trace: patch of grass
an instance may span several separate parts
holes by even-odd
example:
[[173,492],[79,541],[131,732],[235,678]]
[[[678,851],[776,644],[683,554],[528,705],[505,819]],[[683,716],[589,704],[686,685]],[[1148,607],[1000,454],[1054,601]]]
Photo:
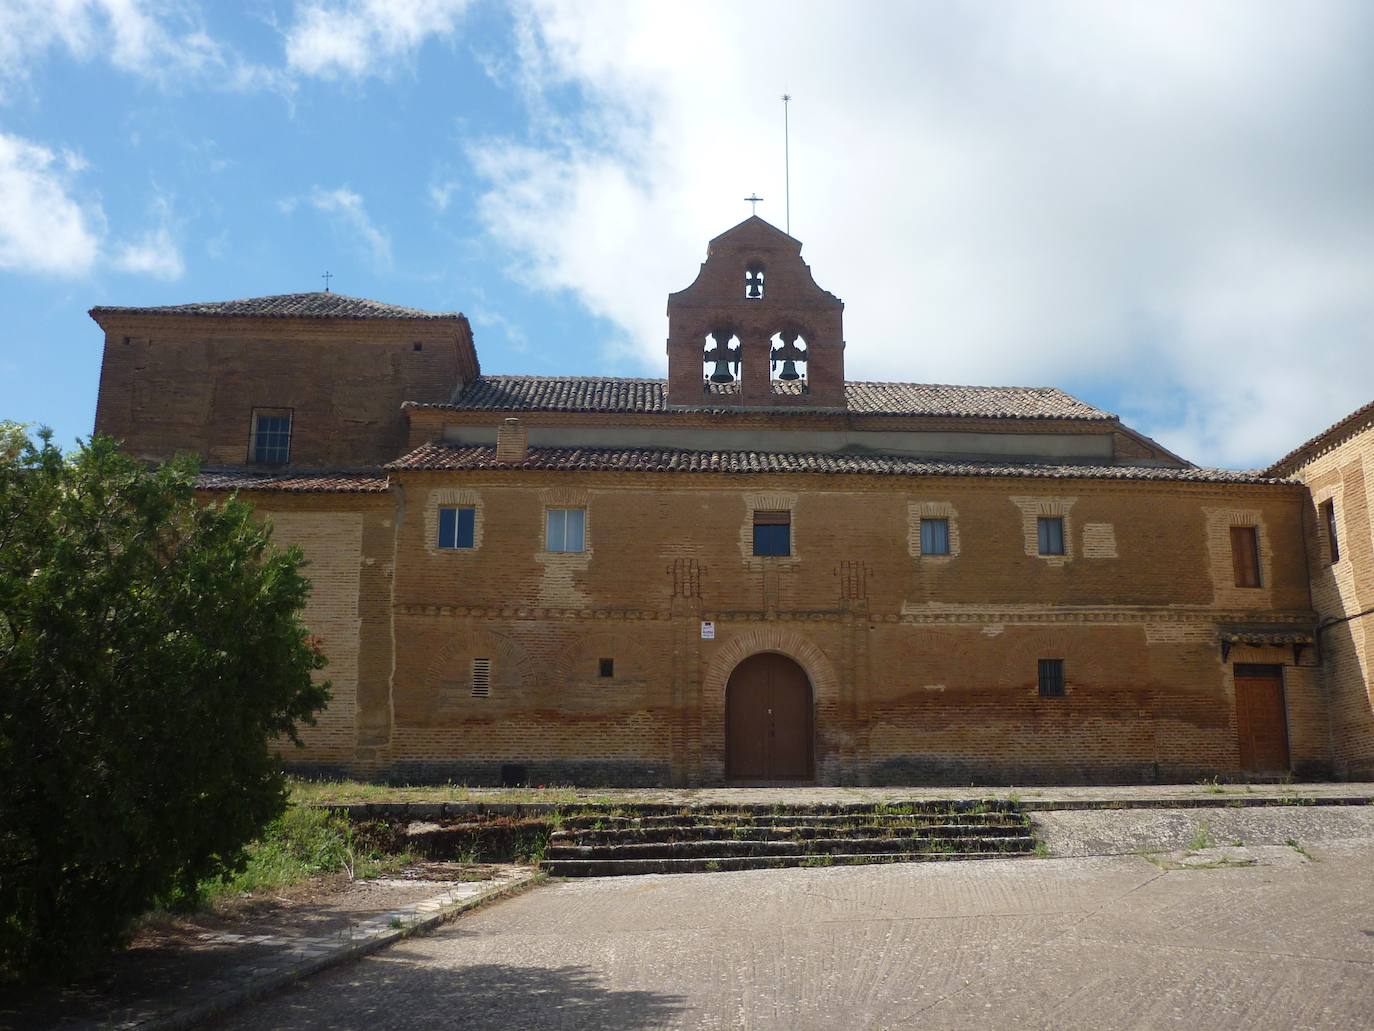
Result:
[[289,886],[323,874],[346,872],[350,878],[371,878],[413,862],[415,857],[407,853],[389,853],[376,843],[364,841],[350,822],[330,811],[309,806],[292,805],[283,816],[268,826],[261,837],[247,846],[243,868],[225,877],[206,880],[199,887],[199,898],[171,900],[179,908],[188,908],[245,893],[266,892]]
[[1033,851],[1037,858],[1045,859],[1050,857],[1050,852],[1047,844],[1041,840],[1036,840]]
[[412,802],[417,801],[477,801],[488,802],[570,804],[586,802],[610,803],[618,800],[603,793],[593,795],[576,788],[565,786],[545,786],[518,788],[473,787],[463,784],[377,784],[363,781],[314,779],[292,777],[289,781],[292,802],[299,804]]
[[1202,821],[1197,827],[1194,834],[1187,847],[1187,852],[1196,853],[1214,847],[1215,843],[1211,836],[1208,821]]
[[404,921],[399,916],[390,918],[388,925],[391,929],[398,930],[404,928]]
[[1207,793],[1224,793],[1226,789],[1222,784],[1218,774],[1209,779],[1205,778],[1198,781],[1198,783]]
[[829,855],[815,855],[804,858],[799,865],[804,868],[811,868],[826,867],[834,865],[834,858]]

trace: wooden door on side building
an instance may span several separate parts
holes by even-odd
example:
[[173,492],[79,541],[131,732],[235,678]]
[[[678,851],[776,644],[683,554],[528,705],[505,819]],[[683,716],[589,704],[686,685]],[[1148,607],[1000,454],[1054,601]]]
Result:
[[1241,766],[1244,771],[1256,773],[1288,772],[1290,765],[1282,668],[1278,666],[1237,664],[1234,673],[1237,723]]
[[813,732],[811,685],[803,669],[791,659],[775,653],[753,655],[739,664],[731,674],[726,689],[726,774],[730,779],[769,781],[813,778],[812,736]]

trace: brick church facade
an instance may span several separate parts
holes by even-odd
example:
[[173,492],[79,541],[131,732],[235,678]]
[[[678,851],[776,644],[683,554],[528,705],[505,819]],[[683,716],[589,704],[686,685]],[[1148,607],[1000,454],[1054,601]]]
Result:
[[473,783],[701,784],[756,783],[886,784],[1188,780],[1216,774],[1365,776],[1374,771],[1366,612],[1374,606],[1373,405],[1261,472],[1199,469],[1106,414],[1057,390],[846,381],[842,301],[816,285],[796,240],[755,216],[714,239],[693,285],[668,297],[668,379],[496,376],[481,373],[468,320],[323,292],[160,308],[93,308],[106,339],[95,428],[147,460],[198,452],[207,503],[236,491],[273,522],[276,540],[304,548],[315,588],[305,617],[329,653],[333,699],[289,761],[321,771]]

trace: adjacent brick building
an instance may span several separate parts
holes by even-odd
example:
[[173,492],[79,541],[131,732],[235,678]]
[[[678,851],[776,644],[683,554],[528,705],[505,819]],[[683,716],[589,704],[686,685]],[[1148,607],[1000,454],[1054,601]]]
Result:
[[[322,293],[159,308],[94,308],[106,340],[96,427],[150,460],[188,449],[203,455],[206,501],[236,490],[273,521],[277,539],[304,547],[315,587],[306,617],[330,654],[334,698],[293,761],[363,775],[548,783],[895,783],[1168,780],[1220,775],[1353,772],[1374,768],[1363,611],[1374,605],[1369,500],[1362,466],[1374,431],[1361,413],[1264,473],[1199,469],[1101,411],[1054,389],[850,382],[844,376],[843,302],[816,284],[795,240],[756,217],[714,239],[695,283],[668,298],[668,379],[483,376],[466,319]],[[1328,564],[1322,504],[1333,495],[1346,522],[1340,562]]]

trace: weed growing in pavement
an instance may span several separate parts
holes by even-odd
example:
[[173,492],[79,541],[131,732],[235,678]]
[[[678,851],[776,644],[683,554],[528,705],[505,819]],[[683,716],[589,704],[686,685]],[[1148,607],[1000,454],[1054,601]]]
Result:
[[1290,837],[1286,840],[1285,844],[1310,861],[1315,861],[1315,857],[1303,846],[1295,839]]
[[829,855],[806,856],[799,865],[804,868],[809,868],[826,867],[834,865],[834,858]]
[[1035,856],[1042,859],[1050,857],[1050,852],[1047,844],[1042,840],[1036,840],[1033,851]]
[[404,926],[403,920],[399,917],[392,917],[388,924],[389,928],[396,930],[402,929]]
[[1219,775],[1214,775],[1211,779],[1203,778],[1197,782],[1207,793],[1225,793],[1225,788],[1222,784]]
[[1187,847],[1188,853],[1196,853],[1214,847],[1214,842],[1211,836],[1208,822],[1204,820],[1197,827],[1194,834]]

